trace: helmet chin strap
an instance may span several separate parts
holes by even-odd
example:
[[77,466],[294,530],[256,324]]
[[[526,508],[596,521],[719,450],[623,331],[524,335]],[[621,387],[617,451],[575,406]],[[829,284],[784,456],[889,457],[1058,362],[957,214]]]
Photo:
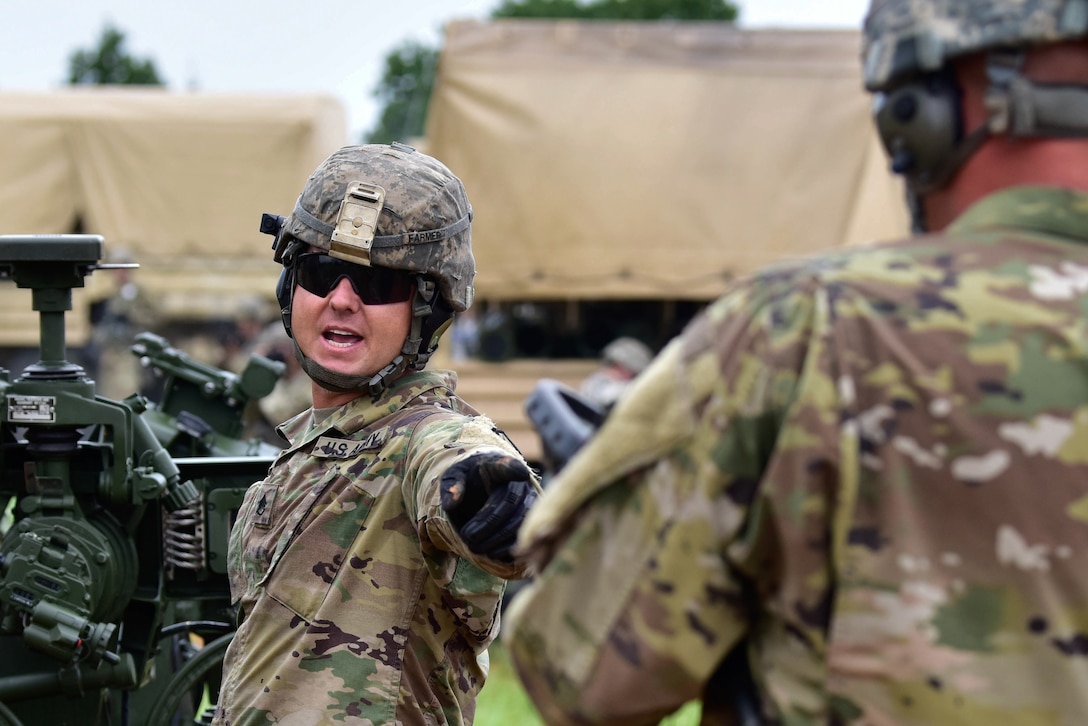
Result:
[[402,375],[408,366],[404,355],[397,355],[392,362],[373,376],[344,374],[332,371],[304,355],[296,342],[294,342],[295,355],[305,373],[322,387],[328,390],[341,393],[356,392],[367,392],[376,397],[386,389],[389,383]]
[[351,375],[339,373],[326,368],[304,354],[293,335],[292,340],[295,355],[305,373],[322,387],[328,390],[341,393],[364,392],[376,398],[394,381],[408,370],[420,370],[424,368],[437,344],[437,335],[432,337],[433,346],[421,352],[424,323],[433,310],[433,303],[437,294],[437,285],[420,275],[416,277],[416,290],[414,294],[410,330],[399,355],[374,375]]

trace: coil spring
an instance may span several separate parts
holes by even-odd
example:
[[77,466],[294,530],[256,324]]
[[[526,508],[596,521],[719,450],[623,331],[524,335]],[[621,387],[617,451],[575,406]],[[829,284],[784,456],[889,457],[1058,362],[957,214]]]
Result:
[[185,507],[172,512],[164,512],[163,527],[164,559],[167,575],[172,577],[174,568],[195,571],[203,570],[206,565],[205,530],[203,495]]

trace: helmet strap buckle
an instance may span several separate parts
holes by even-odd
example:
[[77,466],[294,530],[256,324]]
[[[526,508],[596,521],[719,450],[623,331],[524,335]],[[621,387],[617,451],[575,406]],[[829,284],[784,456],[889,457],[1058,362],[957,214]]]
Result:
[[1024,51],[1016,49],[992,50],[986,57],[986,71],[990,85],[985,94],[984,103],[988,113],[988,125],[991,132],[997,134],[1006,132],[1010,128],[1014,111],[1011,92],[1013,84],[1017,80],[1024,61]]

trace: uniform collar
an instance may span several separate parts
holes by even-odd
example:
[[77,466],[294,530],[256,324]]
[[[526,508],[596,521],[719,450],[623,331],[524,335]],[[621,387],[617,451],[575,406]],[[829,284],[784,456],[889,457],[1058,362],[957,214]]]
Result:
[[983,198],[970,207],[948,227],[948,232],[960,233],[994,227],[1009,227],[1057,236],[1088,244],[1088,194],[1068,188],[1039,186],[1021,186],[998,191]]
[[451,371],[434,371],[426,370],[409,373],[392,382],[376,399],[364,394],[322,416],[317,414],[311,409],[283,423],[278,430],[291,444],[281,455],[289,454],[330,432],[343,436],[349,435],[378,421],[400,410],[411,402],[423,399],[430,401],[447,398],[452,395],[456,384],[456,374]]

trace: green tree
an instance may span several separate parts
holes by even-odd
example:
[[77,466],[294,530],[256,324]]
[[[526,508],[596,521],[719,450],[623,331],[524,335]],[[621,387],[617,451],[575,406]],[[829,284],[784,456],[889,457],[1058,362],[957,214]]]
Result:
[[398,140],[405,141],[422,134],[425,125],[427,109],[433,85],[439,50],[411,40],[395,48],[385,59],[385,69],[374,95],[383,106],[377,126],[368,136],[371,143],[387,143]]
[[160,86],[165,85],[159,76],[152,61],[148,59],[137,59],[126,51],[124,34],[108,24],[103,30],[96,48],[88,50],[78,50],[69,57],[69,85],[145,85]]
[[[397,47],[385,58],[385,70],[373,94],[383,106],[377,126],[364,135],[366,142],[387,143],[394,140],[404,140],[423,135],[438,57],[438,50],[413,41]],[[633,20],[641,21],[688,20],[734,22],[738,14],[738,7],[727,0],[591,0],[587,3],[576,0],[503,0],[491,14],[491,18],[551,18]]]

